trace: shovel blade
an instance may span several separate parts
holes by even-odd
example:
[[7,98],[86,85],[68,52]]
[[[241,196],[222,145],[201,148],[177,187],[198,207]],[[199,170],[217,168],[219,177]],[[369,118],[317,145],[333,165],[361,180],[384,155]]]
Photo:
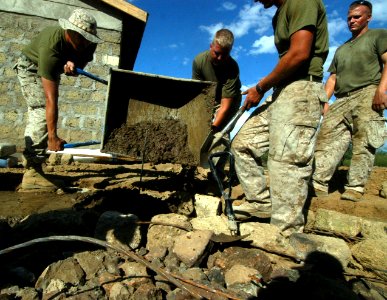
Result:
[[200,165],[203,167],[208,168],[209,166],[208,161],[210,149],[212,144],[215,137],[213,132],[211,131],[207,136],[203,143],[201,147],[200,154]]

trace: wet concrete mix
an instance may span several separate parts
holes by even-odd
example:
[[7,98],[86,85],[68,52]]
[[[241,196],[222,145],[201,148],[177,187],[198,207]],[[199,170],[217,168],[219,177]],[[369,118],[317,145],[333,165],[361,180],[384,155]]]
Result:
[[112,131],[102,151],[112,153],[133,157],[142,158],[146,161],[156,163],[179,163],[185,165],[195,165],[196,163],[194,156],[188,149],[187,140],[187,126],[177,120],[165,120],[156,122],[143,122],[132,125],[124,124],[120,127]]

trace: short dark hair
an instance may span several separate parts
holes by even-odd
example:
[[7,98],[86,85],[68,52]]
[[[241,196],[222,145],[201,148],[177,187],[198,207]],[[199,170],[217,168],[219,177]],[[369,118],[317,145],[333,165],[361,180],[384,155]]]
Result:
[[369,9],[372,15],[372,6],[371,2],[370,2],[366,0],[358,0],[353,2],[352,2],[349,7],[350,8],[355,7],[361,5],[367,6]]
[[224,28],[222,29],[221,29],[216,32],[212,42],[213,46],[216,43],[220,46],[225,49],[231,50],[234,42],[234,36],[232,32],[229,30]]

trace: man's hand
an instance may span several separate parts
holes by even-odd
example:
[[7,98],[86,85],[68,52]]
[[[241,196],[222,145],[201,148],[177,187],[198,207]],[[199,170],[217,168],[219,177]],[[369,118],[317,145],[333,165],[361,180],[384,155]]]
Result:
[[377,89],[375,93],[372,105],[373,110],[378,111],[383,110],[387,108],[387,95],[384,90]]
[[66,144],[66,141],[56,136],[48,139],[48,150],[55,151],[60,151],[64,149],[64,144]]
[[64,66],[64,74],[68,76],[77,76],[77,74],[75,64],[71,61],[67,61],[67,62]]
[[327,102],[328,103],[324,103],[322,114],[324,117],[326,115],[329,109],[329,103]]
[[386,109],[387,107],[387,93],[386,95],[387,89],[387,52],[385,52],[381,57],[384,67],[383,66],[382,76],[381,80],[375,93],[372,105],[372,109],[376,111],[380,111]]
[[252,87],[247,90],[243,92],[242,91],[242,95],[246,95],[246,97],[243,106],[247,110],[258,105],[260,101],[263,97],[263,94],[258,93],[255,87]]

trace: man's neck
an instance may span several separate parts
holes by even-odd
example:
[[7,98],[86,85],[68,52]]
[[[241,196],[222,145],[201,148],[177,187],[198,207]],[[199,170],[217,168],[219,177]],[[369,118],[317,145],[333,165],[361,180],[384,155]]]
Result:
[[368,26],[364,28],[359,32],[355,33],[352,34],[352,36],[351,40],[354,40],[358,38],[362,35],[366,33],[368,30],[369,29]]

